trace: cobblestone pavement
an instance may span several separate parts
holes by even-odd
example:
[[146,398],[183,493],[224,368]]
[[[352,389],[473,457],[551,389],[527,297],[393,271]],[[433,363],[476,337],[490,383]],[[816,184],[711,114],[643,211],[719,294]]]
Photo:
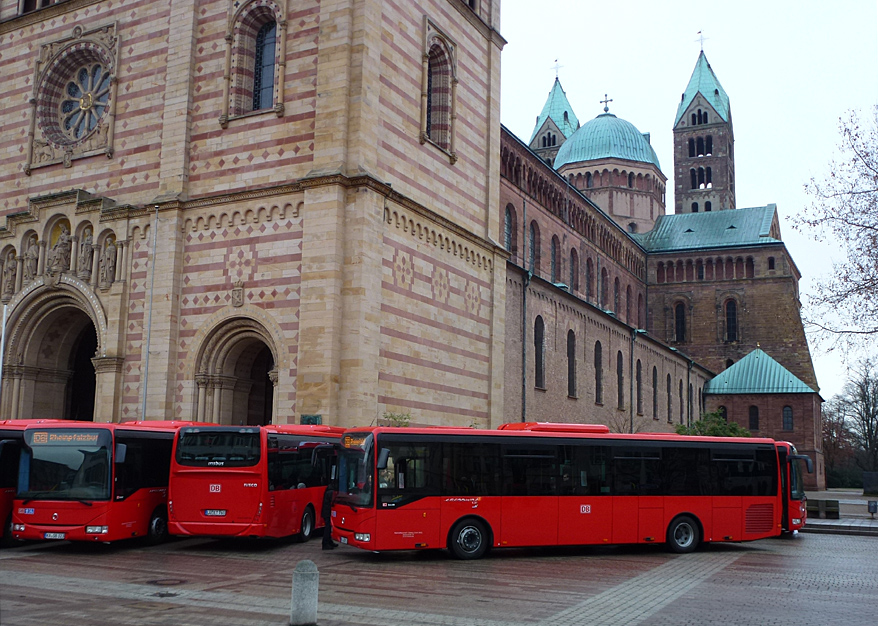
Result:
[[874,626],[878,610],[878,537],[800,534],[795,537],[710,546],[689,555],[672,555],[659,546],[496,550],[480,561],[458,562],[443,552],[373,554],[342,546],[331,552],[321,552],[319,540],[302,545],[289,542],[240,543],[190,539],[153,547],[133,545],[34,544],[0,552],[0,626],[137,624],[141,625],[212,626],[279,625],[288,623],[293,568],[300,559],[311,559],[320,571],[319,624],[323,626],[410,625],[474,626],[681,625],[724,624],[764,626],[814,623]]

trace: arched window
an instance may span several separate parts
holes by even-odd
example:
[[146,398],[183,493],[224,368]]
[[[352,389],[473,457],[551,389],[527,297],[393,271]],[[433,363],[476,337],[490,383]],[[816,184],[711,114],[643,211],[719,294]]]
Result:
[[528,253],[528,269],[535,274],[538,272],[538,256],[537,252],[539,248],[539,229],[535,221],[531,221],[529,232]]
[[594,287],[595,276],[594,275],[594,265],[592,259],[588,257],[586,264],[586,297],[588,301],[593,301],[595,292]]
[[656,274],[656,282],[660,284],[665,282],[666,280],[665,270],[665,266],[663,262],[661,262],[657,265]]
[[793,409],[789,406],[784,406],[782,415],[783,423],[783,431],[791,431],[794,429],[793,416]]
[[545,326],[541,316],[537,316],[534,327],[534,358],[535,386],[540,389],[545,389],[545,355],[544,351],[545,343]]
[[601,273],[600,298],[600,306],[602,309],[606,309],[608,304],[609,296],[609,277],[606,268],[602,268]]
[[638,415],[643,415],[642,390],[642,366],[641,361],[639,358],[636,363],[636,378],[635,382],[636,388],[636,410]]
[[768,270],[775,270],[775,258],[773,257],[769,257],[768,260]]
[[701,136],[697,140],[697,156],[702,157],[700,156],[704,156],[705,152],[704,145],[704,140]]
[[726,342],[734,342],[738,341],[737,304],[735,300],[731,299],[726,302],[725,309]]
[[703,118],[702,111],[699,109],[697,112],[697,122],[699,125],[703,123]]
[[710,156],[712,155],[713,141],[712,136],[708,135],[706,139],[705,155]]
[[696,170],[693,168],[694,169],[690,169],[690,181],[691,183],[690,188],[693,189],[697,189],[698,187],[697,176]]
[[634,174],[629,172],[628,177],[628,185],[629,189],[634,187]]
[[265,22],[256,35],[254,79],[252,111],[273,108],[276,35],[276,21]]
[[674,342],[678,343],[682,343],[686,341],[686,318],[685,320],[686,307],[684,303],[678,302],[674,308]]
[[593,177],[591,172],[587,172],[589,173],[586,173],[586,187],[588,188],[592,188],[593,186]]
[[558,237],[553,235],[551,242],[551,280],[554,284],[560,282],[560,243]]
[[573,330],[569,330],[567,336],[567,358],[568,362],[567,366],[568,382],[568,397],[576,397],[576,345],[575,334]]
[[617,407],[624,410],[624,358],[622,352],[618,350],[617,355],[616,373],[617,375]]
[[632,297],[632,292],[631,287],[629,284],[626,288],[625,316],[625,321],[630,325],[632,321],[631,313]]
[[695,140],[689,137],[688,141],[688,145],[689,157],[695,157],[696,155]]
[[691,116],[691,125],[695,125],[698,123],[696,113],[693,112]]
[[668,423],[672,423],[672,389],[671,376],[672,375],[668,374],[666,388],[667,386],[667,419]]
[[706,111],[704,111],[703,118],[703,124],[708,124],[708,112]]
[[577,249],[571,248],[570,255],[570,290],[577,293],[580,289],[580,274]]
[[434,143],[446,150],[451,150],[452,72],[451,56],[444,43],[437,41],[430,46],[427,64],[426,115],[425,134]]
[[602,404],[602,347],[600,341],[595,342],[594,355],[595,392],[595,404]]
[[613,312],[618,315],[620,311],[620,282],[618,277],[614,279],[613,305]]
[[504,242],[507,249],[514,255],[517,253],[516,236],[516,214],[512,204],[507,204],[505,212],[505,223]]
[[658,386],[657,368],[654,365],[652,375],[652,415],[654,420],[659,420],[658,409]]
[[226,34],[227,50],[231,64],[223,78],[228,99],[223,102],[220,124],[225,129],[229,119],[256,111],[274,111],[279,116],[283,115],[283,72],[278,70],[278,60],[282,58],[283,32],[277,25],[278,17],[268,3],[254,2],[243,3],[232,21]]
[[759,430],[759,410],[757,406],[751,405],[749,408],[749,429],[754,431]]
[[697,171],[698,171],[698,188],[702,189],[705,188],[705,171],[703,167],[699,167]]
[[692,202],[691,205],[691,211],[692,213],[696,213],[699,211],[699,207],[698,202]]
[[679,405],[680,403],[679,412],[679,418],[680,424],[684,424],[684,408],[683,387],[683,383],[682,378],[679,382]]
[[706,171],[706,187],[708,188],[712,188],[712,168],[707,166]]
[[712,210],[712,205],[711,201],[707,201],[705,202],[704,211],[707,212],[711,212]]

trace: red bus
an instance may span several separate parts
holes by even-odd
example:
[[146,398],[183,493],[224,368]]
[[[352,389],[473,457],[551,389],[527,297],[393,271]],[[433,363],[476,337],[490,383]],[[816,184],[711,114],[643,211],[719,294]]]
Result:
[[302,541],[308,540],[316,528],[322,527],[321,506],[326,486],[333,477],[338,443],[345,429],[320,425],[284,425],[250,426],[195,425],[180,429],[175,444],[170,476],[169,525],[171,534],[193,536],[274,538],[295,535]]
[[12,513],[12,534],[15,539],[90,541],[110,542],[122,539],[144,537],[154,544],[167,538],[167,488],[173,437],[177,429],[192,422],[140,421],[121,423],[58,422],[48,424],[32,424],[25,427],[20,457],[17,490]]
[[700,542],[746,541],[775,536],[801,527],[805,520],[802,461],[792,446],[768,439],[695,437],[660,434],[612,435],[604,426],[528,423],[505,425],[495,431],[470,429],[384,428],[352,429],[344,434],[339,457],[339,485],[332,511],[333,537],[345,544],[372,551],[446,548],[459,559],[478,559],[491,547],[648,543],[666,543],[673,552],[692,552]]
[[15,544],[12,533],[12,511],[18,480],[19,461],[25,427],[29,424],[50,423],[58,420],[0,420],[0,519],[4,523],[0,529],[0,547],[8,547]]

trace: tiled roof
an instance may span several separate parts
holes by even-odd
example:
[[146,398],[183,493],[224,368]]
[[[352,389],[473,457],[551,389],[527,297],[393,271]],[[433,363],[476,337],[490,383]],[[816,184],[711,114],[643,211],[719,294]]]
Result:
[[775,204],[770,204],[764,207],[748,208],[710,212],[660,215],[653,229],[645,233],[631,235],[637,242],[650,252],[654,253],[703,248],[737,247],[781,242],[770,234],[773,221],[777,210]]
[[755,349],[739,361],[708,382],[705,388],[705,394],[743,394],[788,393],[816,393],[815,391],[760,349]]
[[675,127],[699,91],[722,118],[728,123],[730,115],[730,108],[728,96],[719,82],[702,50],[699,56],[696,65],[678,108],[674,124]]
[[[567,139],[579,128],[579,121],[575,115],[557,76],[541,113],[538,117],[529,143],[533,142],[536,135],[543,125],[547,118],[551,118]],[[565,111],[567,114],[565,120]]]

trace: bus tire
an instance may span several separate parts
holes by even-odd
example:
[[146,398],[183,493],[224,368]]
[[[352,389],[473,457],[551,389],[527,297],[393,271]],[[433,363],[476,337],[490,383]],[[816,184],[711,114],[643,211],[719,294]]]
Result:
[[453,527],[449,536],[448,547],[451,553],[458,559],[469,560],[481,558],[489,548],[489,533],[484,523],[476,519],[471,518],[458,521]]
[[669,548],[672,552],[681,554],[686,553],[690,553],[696,549],[700,541],[700,529],[697,523],[692,517],[685,515],[681,515],[673,520],[668,528],[667,535],[667,543]]
[[297,536],[298,541],[303,543],[308,541],[312,536],[314,532],[315,520],[314,512],[310,505],[306,507],[306,508],[302,516],[300,530],[300,532]]
[[158,507],[153,511],[148,524],[146,539],[150,545],[157,545],[166,541],[169,537],[167,513],[163,507]]
[[18,543],[13,537],[13,531],[12,514],[10,513],[4,523],[3,530],[3,534],[0,538],[0,548],[10,548]]

